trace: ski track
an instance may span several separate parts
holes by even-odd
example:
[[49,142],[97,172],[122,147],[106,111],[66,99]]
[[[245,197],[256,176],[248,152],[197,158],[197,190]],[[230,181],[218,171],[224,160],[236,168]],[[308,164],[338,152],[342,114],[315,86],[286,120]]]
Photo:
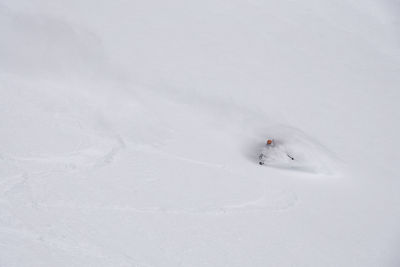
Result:
[[156,149],[150,146],[133,146],[133,150],[137,151],[138,152],[148,153],[164,157],[165,158],[170,158],[185,162],[202,166],[210,167],[215,168],[220,168],[225,169],[226,167],[225,165],[203,161],[198,160],[180,156],[167,152]]
[[298,201],[298,196],[294,193],[289,191],[273,192],[270,196],[264,195],[258,198],[236,204],[199,208],[169,208],[157,206],[158,207],[135,207],[120,205],[80,205],[63,203],[57,204],[48,204],[40,203],[35,207],[45,209],[67,209],[83,211],[112,211],[136,213],[152,214],[191,215],[225,215],[239,213],[266,212],[275,211],[283,211],[291,209],[295,207]]
[[119,137],[107,142],[109,148],[101,150],[96,146],[94,145],[90,147],[60,156],[50,155],[33,156],[29,157],[17,156],[2,156],[2,160],[18,163],[19,169],[23,169],[20,165],[29,164],[44,165],[45,172],[50,172],[69,169],[70,170],[83,169],[90,170],[100,168],[113,162],[115,158],[121,150],[125,148],[125,145],[122,139]]

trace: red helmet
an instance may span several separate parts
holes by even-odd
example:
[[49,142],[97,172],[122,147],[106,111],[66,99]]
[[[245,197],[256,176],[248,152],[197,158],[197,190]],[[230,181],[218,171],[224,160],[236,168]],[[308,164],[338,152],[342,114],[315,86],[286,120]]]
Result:
[[270,139],[268,139],[267,142],[268,145],[271,145],[272,144],[272,140]]

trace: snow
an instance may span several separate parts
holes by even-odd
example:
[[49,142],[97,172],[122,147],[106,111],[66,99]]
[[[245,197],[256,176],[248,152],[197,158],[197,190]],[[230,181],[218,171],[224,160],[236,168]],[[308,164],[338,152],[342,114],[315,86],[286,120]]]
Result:
[[[0,7],[0,266],[255,266],[398,266],[400,238],[399,150],[400,121],[399,96],[400,74],[399,4],[395,1],[360,0],[302,1],[219,0],[191,1],[118,1],[2,0]],[[273,161],[262,166],[258,165],[258,156],[268,138],[276,140]],[[285,153],[295,156],[291,161]]]

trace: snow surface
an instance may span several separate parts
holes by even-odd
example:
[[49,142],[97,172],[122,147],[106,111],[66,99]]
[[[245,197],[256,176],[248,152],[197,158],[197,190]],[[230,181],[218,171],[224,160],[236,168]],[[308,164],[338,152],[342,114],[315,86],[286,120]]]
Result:
[[[169,266],[252,266],[400,266],[400,169],[399,165],[400,137],[400,3],[395,0],[308,0],[302,1],[236,0],[172,1],[16,0],[0,0],[0,266]],[[258,166],[258,154],[268,138],[274,138],[279,146],[276,164]],[[280,158],[286,152],[292,153],[296,161]]]

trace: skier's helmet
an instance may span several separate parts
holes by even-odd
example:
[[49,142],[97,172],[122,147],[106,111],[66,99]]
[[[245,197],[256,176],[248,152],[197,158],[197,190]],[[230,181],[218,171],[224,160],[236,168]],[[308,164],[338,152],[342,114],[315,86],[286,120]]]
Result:
[[267,145],[271,145],[272,144],[272,140],[270,139],[267,140]]

